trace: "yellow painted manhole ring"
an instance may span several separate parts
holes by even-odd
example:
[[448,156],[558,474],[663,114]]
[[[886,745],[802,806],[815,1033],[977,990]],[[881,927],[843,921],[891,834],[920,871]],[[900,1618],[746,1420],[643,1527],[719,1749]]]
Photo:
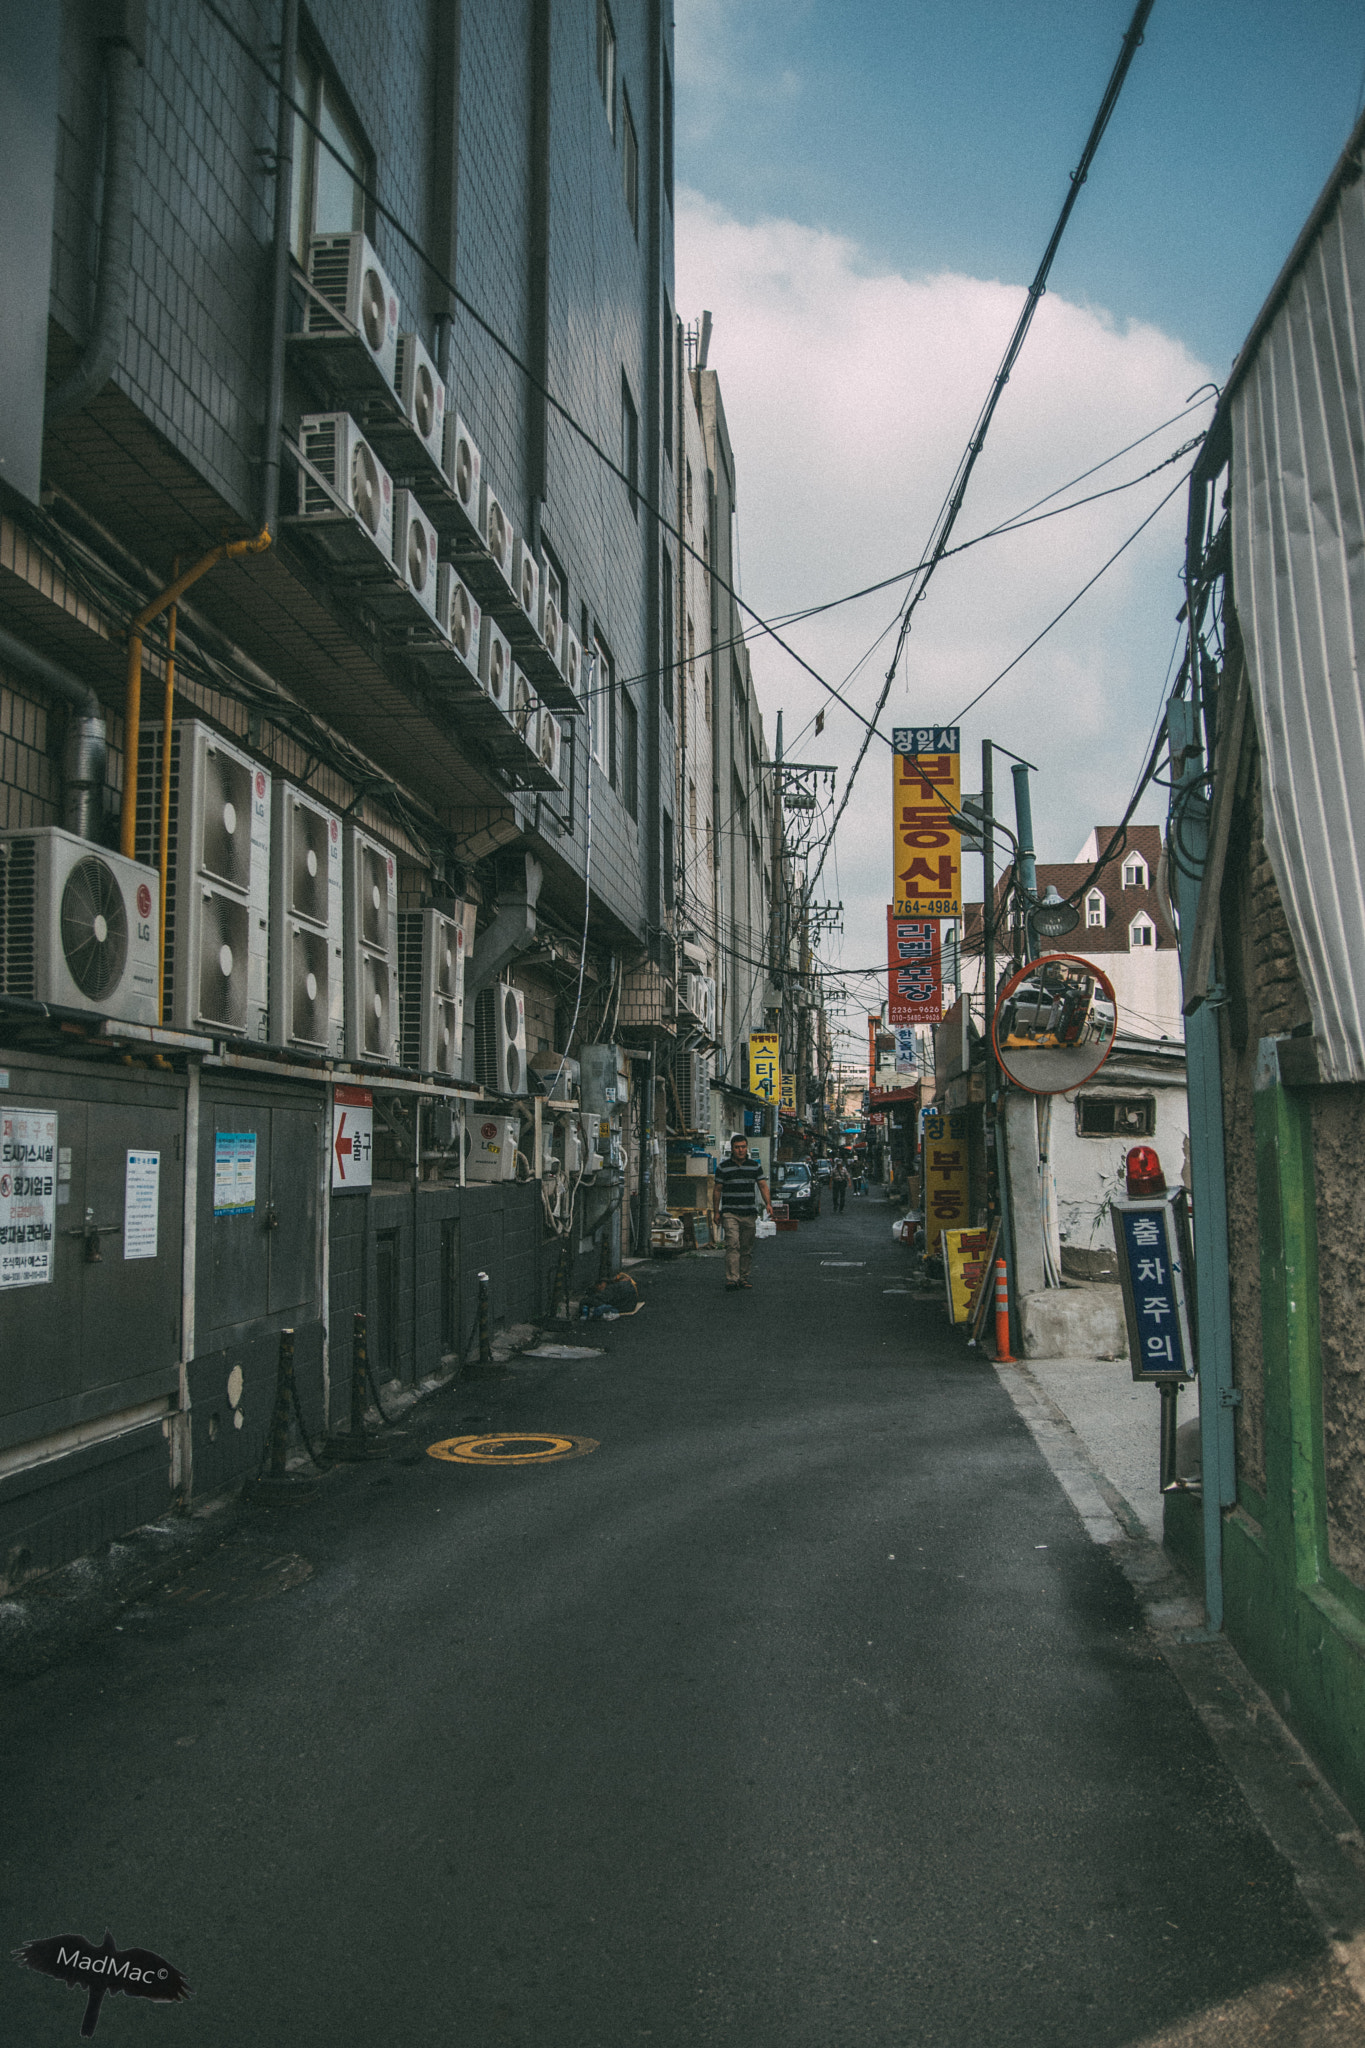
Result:
[[520,1433],[455,1437],[429,1446],[428,1455],[444,1461],[493,1466],[559,1461],[588,1454],[598,1449],[598,1440],[553,1433]]

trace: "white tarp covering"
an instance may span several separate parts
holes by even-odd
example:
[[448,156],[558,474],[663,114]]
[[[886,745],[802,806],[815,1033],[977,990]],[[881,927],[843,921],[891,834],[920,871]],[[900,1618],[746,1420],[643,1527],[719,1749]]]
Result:
[[1344,184],[1259,344],[1232,402],[1234,586],[1263,758],[1264,834],[1312,1010],[1321,1077],[1340,1082],[1365,1080],[1365,705],[1362,701],[1361,651],[1365,646],[1365,181]]

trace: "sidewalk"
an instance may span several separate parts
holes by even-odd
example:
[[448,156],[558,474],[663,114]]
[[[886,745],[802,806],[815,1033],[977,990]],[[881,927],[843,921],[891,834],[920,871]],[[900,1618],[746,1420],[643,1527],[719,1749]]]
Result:
[[[1023,1368],[1061,1412],[1083,1443],[1094,1465],[1129,1505],[1154,1543],[1163,1539],[1162,1503],[1159,1485],[1159,1390],[1154,1384],[1133,1382],[1129,1359],[1099,1360],[1067,1358],[1025,1360]],[[1179,1418],[1182,1425],[1199,1418],[1199,1398],[1197,1385],[1181,1391]]]

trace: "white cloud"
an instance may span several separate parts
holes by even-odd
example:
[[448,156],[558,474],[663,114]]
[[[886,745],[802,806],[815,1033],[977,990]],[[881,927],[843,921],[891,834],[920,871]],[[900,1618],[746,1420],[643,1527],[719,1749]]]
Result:
[[679,119],[686,142],[705,143],[721,123],[734,120],[737,108],[753,112],[755,108],[799,100],[803,87],[799,73],[789,65],[773,67],[769,40],[762,18],[741,14],[729,0],[689,0],[674,21],[674,60],[677,73]]
[[[685,319],[713,310],[710,364],[718,372],[736,458],[744,596],[767,615],[826,600],[906,568],[922,551],[1022,304],[1022,287],[946,273],[917,277],[873,273],[850,241],[782,219],[742,224],[693,192],[677,195],[677,299]],[[964,786],[978,788],[983,734],[1035,761],[1034,812],[1040,858],[1072,859],[1090,825],[1122,814],[1157,710],[1179,606],[1184,492],[1180,492],[1077,609],[964,723]],[[1171,335],[1050,294],[1042,302],[971,482],[954,541],[983,532],[1179,411],[1208,371]],[[944,563],[916,617],[908,648],[909,687],[897,676],[884,723],[951,719],[1058,612],[1183,472],[1184,463],[1160,478]],[[844,961],[864,965],[882,957],[890,862],[887,748],[875,741],[837,838],[837,872],[827,863],[819,894],[846,904]],[[781,705],[789,743],[825,703],[826,732],[799,740],[800,758],[852,767],[861,728],[770,642],[755,641],[752,654],[770,737]],[[896,593],[884,593],[791,629],[789,639],[830,681],[840,683],[896,611]],[[1081,488],[1095,490],[1145,470],[1207,421],[1206,409]],[[889,641],[848,686],[852,701],[870,712],[889,656]],[[966,891],[979,894],[980,862],[967,861]]]

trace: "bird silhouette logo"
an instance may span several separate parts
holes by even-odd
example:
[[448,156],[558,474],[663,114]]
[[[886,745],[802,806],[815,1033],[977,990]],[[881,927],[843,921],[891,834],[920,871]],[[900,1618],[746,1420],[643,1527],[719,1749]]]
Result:
[[189,1985],[181,1973],[155,1952],[137,1948],[116,1950],[111,1932],[106,1929],[102,1944],[92,1944],[82,1935],[68,1934],[27,1943],[15,1951],[16,1959],[31,1969],[89,1992],[80,2030],[83,2039],[94,2035],[103,1998],[111,1992],[166,2002],[184,2001],[192,1994]]

